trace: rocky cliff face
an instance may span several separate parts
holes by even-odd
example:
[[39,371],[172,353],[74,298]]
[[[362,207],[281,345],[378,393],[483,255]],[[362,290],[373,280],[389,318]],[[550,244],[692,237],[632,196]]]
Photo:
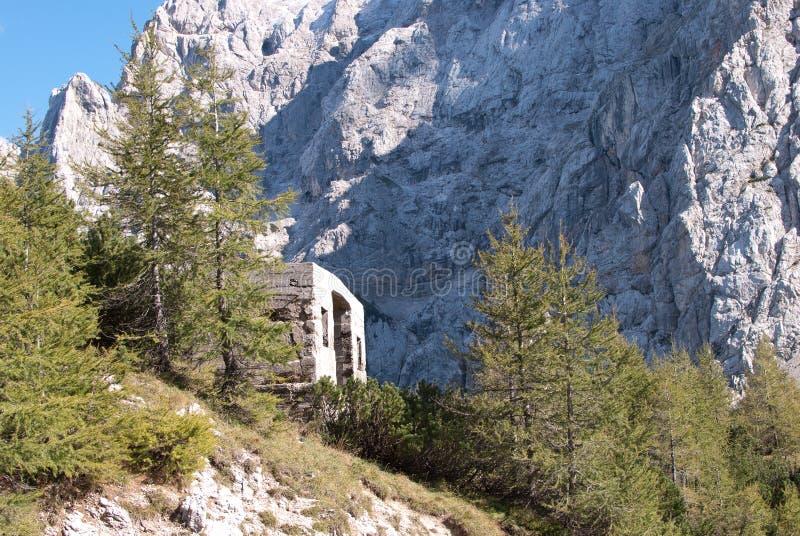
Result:
[[0,158],[5,158],[16,153],[16,148],[14,144],[4,138],[0,137]]
[[119,112],[107,90],[82,73],[76,73],[66,85],[52,91],[49,102],[49,108],[41,128],[52,135],[52,154],[59,165],[59,176],[69,197],[83,206],[92,206],[92,201],[86,199],[79,171],[81,165],[108,165],[110,161],[100,148],[102,132],[115,133],[114,126]]
[[[474,283],[470,260],[513,197],[538,240],[564,230],[598,270],[627,335],[649,351],[663,352],[676,343],[692,348],[709,341],[729,374],[741,373],[762,333],[773,337],[788,360],[800,341],[800,275],[797,227],[800,222],[800,139],[797,135],[800,88],[797,79],[800,2],[782,0],[167,0],[155,13],[153,25],[176,69],[191,60],[197,46],[213,43],[237,75],[231,86],[265,138],[270,191],[293,187],[301,193],[284,255],[291,260],[313,260],[339,273],[369,305],[368,349],[371,374],[405,384],[424,378],[459,380],[462,371],[440,344],[444,333],[463,340],[464,302]],[[54,95],[47,120],[68,189],[78,179],[69,158],[98,157],[93,126],[107,124],[117,113],[104,91],[80,74]]]

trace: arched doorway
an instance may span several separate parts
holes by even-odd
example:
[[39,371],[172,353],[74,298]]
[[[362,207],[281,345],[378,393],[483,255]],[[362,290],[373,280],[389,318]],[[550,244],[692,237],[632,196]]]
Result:
[[337,384],[341,386],[353,375],[353,350],[351,316],[351,309],[350,305],[344,297],[334,291],[332,294],[334,329],[334,348],[336,359],[336,366]]

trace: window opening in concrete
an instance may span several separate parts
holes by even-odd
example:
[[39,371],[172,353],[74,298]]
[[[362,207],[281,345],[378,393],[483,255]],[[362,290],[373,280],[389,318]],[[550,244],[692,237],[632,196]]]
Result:
[[329,347],[329,323],[328,312],[325,308],[321,308],[322,330],[323,346]]
[[364,353],[363,350],[362,341],[360,337],[356,337],[357,342],[356,345],[358,369],[360,371],[365,371],[365,365],[363,357]]
[[351,310],[350,305],[345,298],[335,292],[332,292],[334,327],[334,348],[336,357],[337,385],[343,385],[353,374],[353,350],[352,337]]

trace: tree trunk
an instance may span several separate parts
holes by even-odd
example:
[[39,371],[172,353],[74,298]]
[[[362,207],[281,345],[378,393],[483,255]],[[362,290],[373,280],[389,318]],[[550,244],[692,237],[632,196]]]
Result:
[[[218,219],[215,223],[215,249],[216,253],[215,260],[216,267],[215,274],[215,286],[218,293],[217,302],[217,313],[219,322],[223,326],[227,326],[231,319],[230,309],[223,293],[225,286],[224,257],[222,251],[223,236],[221,227],[221,223]],[[230,392],[236,387],[241,373],[241,364],[237,358],[231,340],[224,334],[221,343],[221,355],[224,366],[222,392]],[[217,193],[217,202],[219,198]]]
[[[171,368],[169,338],[168,340],[167,319],[165,309],[161,277],[160,264],[160,260],[155,260],[152,267],[153,287],[153,304],[155,315],[155,335],[157,342],[155,350],[155,360],[157,368],[160,372],[168,372]],[[160,240],[154,224],[154,229],[152,233],[153,247],[154,254],[158,255],[160,248]]]

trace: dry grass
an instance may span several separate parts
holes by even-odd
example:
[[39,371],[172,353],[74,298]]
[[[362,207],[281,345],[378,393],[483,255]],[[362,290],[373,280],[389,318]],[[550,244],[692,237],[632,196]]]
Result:
[[[414,511],[441,519],[457,535],[489,536],[504,534],[495,519],[486,512],[465,500],[445,491],[429,489],[401,475],[388,472],[374,464],[323,444],[316,435],[307,435],[294,423],[277,421],[271,424],[270,433],[265,436],[247,427],[231,422],[221,415],[206,409],[222,439],[212,458],[212,463],[219,469],[231,464],[245,450],[261,456],[265,471],[271,473],[282,486],[274,494],[312,498],[318,501],[308,514],[316,520],[315,529],[325,532],[343,534],[351,531],[345,512],[357,518],[374,509],[367,489],[382,500],[403,502]],[[166,384],[146,374],[130,374],[125,381],[125,385],[131,395],[142,397],[147,403],[166,402],[174,409],[187,408],[200,401],[191,393]],[[295,529],[302,531],[301,527],[280,527],[285,532]]]
[[265,440],[263,458],[267,469],[283,484],[299,495],[318,499],[318,511],[345,510],[356,517],[371,510],[371,502],[363,490],[367,488],[382,500],[403,502],[419,513],[431,515],[440,519],[456,534],[483,536],[500,535],[504,533],[491,516],[465,500],[443,491],[431,490],[400,475],[387,472],[376,465],[325,445],[315,436],[302,436],[294,425],[288,424]]

